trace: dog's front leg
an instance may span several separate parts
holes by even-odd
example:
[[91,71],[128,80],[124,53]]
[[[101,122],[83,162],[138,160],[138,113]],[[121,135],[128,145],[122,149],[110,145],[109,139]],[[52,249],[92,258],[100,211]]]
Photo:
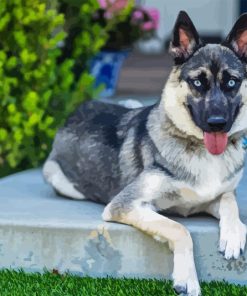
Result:
[[209,205],[206,211],[212,215],[220,220],[220,230],[219,251],[224,254],[225,258],[228,259],[235,258],[236,260],[244,250],[245,245],[246,241],[246,225],[242,223],[239,217],[239,212],[237,203],[233,192],[229,192],[224,194],[214,202]]
[[[129,185],[112,200],[106,207],[102,216],[105,221],[113,221],[131,225],[152,236],[152,237],[161,241],[168,241],[169,247],[174,253],[174,266],[173,273],[174,287],[177,292],[192,296],[196,296],[200,295],[200,290],[194,262],[193,251],[193,243],[189,231],[182,225],[155,212],[151,205],[147,202],[143,205],[144,201],[151,200],[149,195],[151,194],[154,200],[160,193],[160,189],[157,189],[157,185],[160,184],[157,174],[155,178],[150,177],[150,182],[142,182],[149,179],[142,176]],[[149,188],[145,187],[149,184]]]

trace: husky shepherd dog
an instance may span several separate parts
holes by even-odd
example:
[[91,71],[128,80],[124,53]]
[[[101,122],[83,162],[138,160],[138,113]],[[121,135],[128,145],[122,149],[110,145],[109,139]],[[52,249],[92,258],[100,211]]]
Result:
[[76,199],[89,199],[106,205],[102,216],[105,221],[113,221],[131,225],[150,235],[155,239],[163,242],[167,241],[174,254],[174,266],[173,275],[174,287],[177,292],[195,296],[201,294],[193,256],[193,244],[189,231],[182,225],[166,217],[165,213],[171,212],[186,216],[204,211],[219,219],[220,230],[219,249],[226,259],[238,258],[244,250],[246,238],[246,227],[240,220],[235,191],[243,173],[244,161],[244,151],[241,140],[247,129],[247,81],[246,77],[247,49],[247,14],[242,15],[235,24],[223,44],[203,44],[189,16],[183,10],[178,16],[174,29],[170,49],[175,63],[166,84],[160,101],[152,106],[133,109],[97,102],[88,102],[81,105],[56,135],[51,153],[44,166],[43,171],[45,178],[59,194]]

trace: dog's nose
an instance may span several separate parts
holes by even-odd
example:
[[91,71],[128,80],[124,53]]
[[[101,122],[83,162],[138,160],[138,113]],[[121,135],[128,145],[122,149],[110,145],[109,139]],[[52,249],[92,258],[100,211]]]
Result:
[[227,121],[224,117],[220,116],[212,116],[207,119],[207,121],[208,125],[215,131],[221,131],[225,126],[227,122]]

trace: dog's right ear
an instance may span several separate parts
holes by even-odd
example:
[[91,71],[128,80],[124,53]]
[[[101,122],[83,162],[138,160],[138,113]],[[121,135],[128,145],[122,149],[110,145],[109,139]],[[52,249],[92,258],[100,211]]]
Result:
[[239,18],[234,25],[232,29],[226,39],[222,44],[223,45],[228,47],[232,49],[237,55],[238,56],[246,62],[247,62],[247,13],[243,13]]
[[174,58],[175,62],[175,64],[181,64],[199,48],[202,44],[196,29],[193,23],[186,12],[184,11],[180,11],[175,24],[173,31],[173,38],[170,44],[170,46],[169,51]]

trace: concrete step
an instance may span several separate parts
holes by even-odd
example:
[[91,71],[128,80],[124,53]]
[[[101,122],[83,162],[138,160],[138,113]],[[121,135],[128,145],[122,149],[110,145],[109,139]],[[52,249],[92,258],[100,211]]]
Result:
[[[0,186],[0,268],[11,268],[16,269],[23,268],[26,272],[42,271],[45,267],[49,270],[56,269],[61,272],[69,271],[74,274],[96,276],[134,277],[147,278],[151,277],[160,278],[170,278],[173,266],[172,259],[172,254],[168,249],[167,245],[156,241],[139,231],[129,226],[120,224],[103,222],[101,218],[103,206],[89,201],[77,201],[64,198],[56,195],[49,185],[45,184],[42,177],[41,169],[26,171],[1,179]],[[197,216],[184,219],[173,217],[188,227],[193,236],[196,264],[199,278],[207,281],[214,280],[226,280],[231,282],[243,284],[247,284],[247,252],[238,260],[227,261],[217,252],[218,236],[218,223],[215,219],[204,216]],[[245,195],[247,184],[247,175],[245,174],[238,191],[241,216],[245,223],[247,223],[247,204],[245,200]]]

